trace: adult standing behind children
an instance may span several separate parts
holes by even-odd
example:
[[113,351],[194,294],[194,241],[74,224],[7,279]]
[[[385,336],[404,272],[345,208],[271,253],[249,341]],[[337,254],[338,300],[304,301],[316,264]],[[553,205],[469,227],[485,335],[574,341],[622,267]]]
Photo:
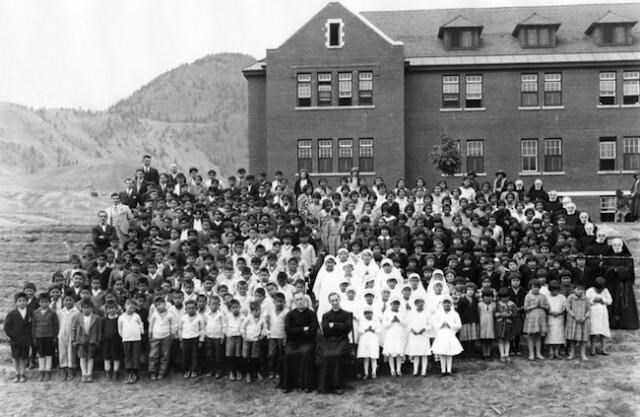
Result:
[[319,376],[318,389],[319,393],[324,393],[332,391],[338,394],[342,394],[344,385],[344,370],[346,366],[347,359],[350,352],[349,335],[353,329],[353,317],[351,313],[341,309],[340,302],[340,296],[336,293],[331,293],[328,298],[332,309],[322,316],[322,330],[325,342],[322,358],[318,372]]
[[295,308],[286,315],[285,322],[286,344],[284,349],[283,368],[281,387],[285,392],[289,392],[295,388],[303,389],[308,392],[312,391],[316,386],[316,373],[315,358],[316,336],[318,328],[318,322],[315,314],[306,304],[306,300],[303,293],[296,293],[293,300]]

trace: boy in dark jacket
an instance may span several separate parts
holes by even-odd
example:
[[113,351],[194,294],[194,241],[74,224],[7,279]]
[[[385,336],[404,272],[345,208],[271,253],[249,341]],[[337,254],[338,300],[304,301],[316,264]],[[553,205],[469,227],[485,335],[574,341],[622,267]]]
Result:
[[12,382],[26,382],[25,370],[29,359],[29,352],[32,342],[32,317],[31,312],[27,309],[28,297],[23,291],[15,295],[16,308],[7,314],[4,324],[4,331],[10,340],[12,356],[16,372],[16,376]]
[[58,319],[56,313],[50,308],[50,298],[48,293],[42,293],[39,297],[39,301],[40,307],[32,313],[32,327],[33,337],[38,357],[38,366],[40,374],[40,381],[51,380],[52,359],[54,354],[54,343],[58,333]]

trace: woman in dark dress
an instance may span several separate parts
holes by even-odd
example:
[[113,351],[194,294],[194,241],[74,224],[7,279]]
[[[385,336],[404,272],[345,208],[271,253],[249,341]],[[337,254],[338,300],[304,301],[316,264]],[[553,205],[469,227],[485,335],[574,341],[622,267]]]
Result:
[[345,374],[345,370],[348,358],[351,352],[351,348],[348,337],[352,331],[353,319],[352,313],[342,310],[340,306],[340,296],[336,293],[329,294],[329,301],[331,305],[331,310],[325,313],[322,317],[322,330],[325,341],[324,348],[318,372],[319,376],[318,389],[319,393],[334,392],[341,395],[344,386]]
[[615,329],[623,329],[634,330],[640,328],[637,305],[633,289],[635,278],[634,266],[631,254],[626,246],[621,239],[617,238],[612,241],[610,249],[603,262],[604,277],[606,280],[606,286],[611,294],[613,301],[609,311],[610,328]]
[[316,336],[318,328],[316,314],[306,306],[306,300],[303,293],[296,293],[294,297],[295,309],[289,312],[285,318],[286,345],[284,349],[283,372],[281,387],[286,393],[295,388],[299,388],[309,392],[315,388],[317,381],[315,359]]
[[584,272],[584,283],[586,288],[594,287],[596,278],[603,275],[603,271],[601,265],[602,261],[601,257],[608,253],[611,247],[607,243],[607,238],[605,232],[599,229],[596,233],[596,238],[594,242],[586,247],[584,251],[586,262]]

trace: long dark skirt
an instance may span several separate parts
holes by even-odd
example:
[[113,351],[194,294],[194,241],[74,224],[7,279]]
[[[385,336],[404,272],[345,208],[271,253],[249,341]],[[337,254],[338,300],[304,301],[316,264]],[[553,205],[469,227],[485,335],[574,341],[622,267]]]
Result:
[[287,343],[284,350],[283,365],[283,371],[281,387],[286,390],[290,390],[296,388],[313,390],[316,387],[317,379],[315,357],[315,343],[299,344]]

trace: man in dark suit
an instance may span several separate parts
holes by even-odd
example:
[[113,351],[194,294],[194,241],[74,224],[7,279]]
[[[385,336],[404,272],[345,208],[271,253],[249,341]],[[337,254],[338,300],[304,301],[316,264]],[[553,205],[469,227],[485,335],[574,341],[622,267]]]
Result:
[[134,180],[128,177],[125,181],[125,190],[119,193],[121,203],[126,205],[132,210],[136,208],[140,203],[139,199],[140,197],[139,193],[135,190],[134,185]]
[[145,179],[145,174],[143,169],[138,169],[135,174],[134,189],[138,193],[139,198],[147,193],[148,186],[152,184],[157,184],[157,182],[155,183],[150,182]]
[[92,240],[96,248],[97,253],[102,253],[109,247],[111,239],[116,235],[115,228],[107,223],[107,214],[105,210],[101,210],[98,214],[99,223],[91,229],[92,236]]
[[151,155],[143,155],[143,165],[142,169],[144,174],[144,179],[148,182],[156,184],[160,183],[159,182],[159,173],[157,169],[151,167]]

